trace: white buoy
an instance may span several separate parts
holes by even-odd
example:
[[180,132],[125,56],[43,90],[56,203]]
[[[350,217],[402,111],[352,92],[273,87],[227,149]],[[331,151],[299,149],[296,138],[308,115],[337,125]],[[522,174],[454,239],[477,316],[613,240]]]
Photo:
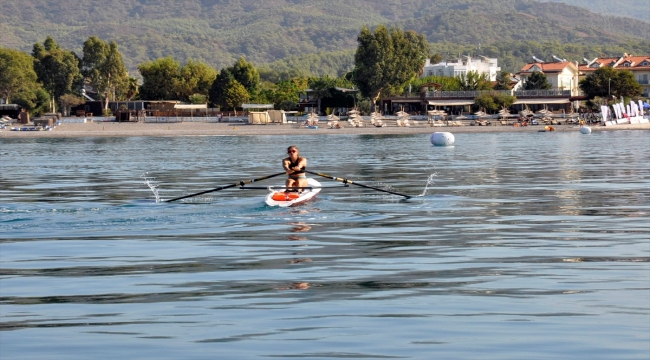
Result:
[[590,134],[592,131],[590,127],[584,126],[580,128],[580,132],[583,134]]
[[435,146],[450,146],[454,145],[455,138],[453,134],[449,132],[436,132],[431,135],[430,139],[431,143]]

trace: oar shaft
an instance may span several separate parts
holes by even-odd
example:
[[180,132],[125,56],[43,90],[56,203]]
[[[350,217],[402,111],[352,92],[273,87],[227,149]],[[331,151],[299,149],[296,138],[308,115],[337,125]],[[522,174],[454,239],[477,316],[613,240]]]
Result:
[[337,181],[341,182],[344,184],[351,184],[370,189],[376,190],[382,192],[389,193],[395,195],[402,196],[406,198],[410,198],[411,196],[406,195],[391,191],[378,188],[355,182],[344,178],[341,178],[322,173],[313,172],[311,171],[305,170],[307,173],[331,179]]
[[175,198],[164,201],[167,202],[171,202],[183,199],[218,191],[238,186],[244,186],[244,185],[259,181],[264,180],[285,174],[285,172],[275,174],[266,176],[254,179],[247,180],[243,180],[237,183],[231,184],[208,190],[196,193]]

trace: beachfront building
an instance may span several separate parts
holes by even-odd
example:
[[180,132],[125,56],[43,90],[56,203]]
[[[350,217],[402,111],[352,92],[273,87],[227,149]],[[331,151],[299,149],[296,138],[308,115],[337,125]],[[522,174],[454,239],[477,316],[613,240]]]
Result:
[[489,81],[495,81],[497,76],[501,69],[496,58],[489,58],[482,56],[478,58],[473,58],[470,56],[464,56],[464,59],[460,57],[456,60],[450,61],[445,61],[435,64],[431,64],[430,59],[427,59],[424,66],[422,76],[440,76],[455,77],[463,75],[467,76],[467,72],[474,71],[480,74],[487,74]]
[[579,79],[580,71],[577,63],[567,61],[558,61],[556,62],[537,62],[529,63],[523,66],[518,74],[524,87],[528,81],[530,76],[535,72],[542,72],[547,78],[548,82],[552,85],[552,89],[563,90],[569,90],[572,97],[578,95],[579,89]]
[[[519,111],[525,109],[534,111],[543,109],[568,113],[574,111],[579,107],[579,101],[585,100],[579,88],[579,81],[581,74],[578,63],[568,61],[554,57],[555,62],[545,62],[534,57],[535,61],[524,65],[517,74],[511,74],[512,84],[512,90],[456,91],[441,91],[438,84],[425,84],[418,94],[409,92],[399,96],[384,97],[381,101],[381,108],[384,113],[394,113],[399,110],[421,114],[434,109],[443,110],[449,114],[461,114],[472,112],[475,104],[474,99],[482,93],[499,93],[515,96],[516,100],[511,110]],[[467,56],[467,61],[449,62],[432,65],[427,61],[423,75],[459,76],[462,71],[477,71],[485,73],[490,72],[492,81],[496,80],[496,76],[500,69],[497,65],[497,59],[482,58],[479,62]],[[547,90],[525,90],[525,86],[533,72],[540,72],[545,75],[552,88]],[[479,66],[467,66],[483,64]]]
[[596,58],[590,61],[587,61],[579,66],[581,74],[581,78],[604,66],[609,66],[618,69],[630,70],[634,75],[634,77],[643,88],[643,97],[650,97],[650,55],[636,56],[624,53],[623,56],[617,57],[612,57]]
[[[356,108],[355,95],[360,91],[357,89],[350,89],[338,87],[334,87],[330,89],[329,88],[330,96],[322,97],[320,106],[321,114],[323,116],[328,108],[334,114],[346,114],[351,109]],[[318,100],[317,91],[310,89],[306,89],[300,96],[298,107],[299,112],[308,113],[317,112],[318,108]]]

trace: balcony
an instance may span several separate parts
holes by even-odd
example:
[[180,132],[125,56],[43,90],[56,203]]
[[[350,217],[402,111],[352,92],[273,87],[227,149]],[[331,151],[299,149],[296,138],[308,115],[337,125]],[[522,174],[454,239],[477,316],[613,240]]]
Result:
[[458,98],[471,99],[475,98],[481,94],[488,93],[497,93],[507,95],[513,95],[519,98],[520,97],[571,97],[571,90],[555,89],[548,90],[520,90],[516,91],[508,90],[493,90],[471,91],[433,91],[424,93],[426,98]]

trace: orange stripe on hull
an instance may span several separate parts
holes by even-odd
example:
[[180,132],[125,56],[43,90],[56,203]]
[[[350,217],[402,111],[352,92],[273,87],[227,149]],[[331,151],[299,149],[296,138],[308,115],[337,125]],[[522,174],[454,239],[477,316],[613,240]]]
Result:
[[290,192],[289,193],[283,192],[276,192],[272,195],[272,199],[276,201],[291,201],[296,199],[300,196],[299,195],[298,193]]

